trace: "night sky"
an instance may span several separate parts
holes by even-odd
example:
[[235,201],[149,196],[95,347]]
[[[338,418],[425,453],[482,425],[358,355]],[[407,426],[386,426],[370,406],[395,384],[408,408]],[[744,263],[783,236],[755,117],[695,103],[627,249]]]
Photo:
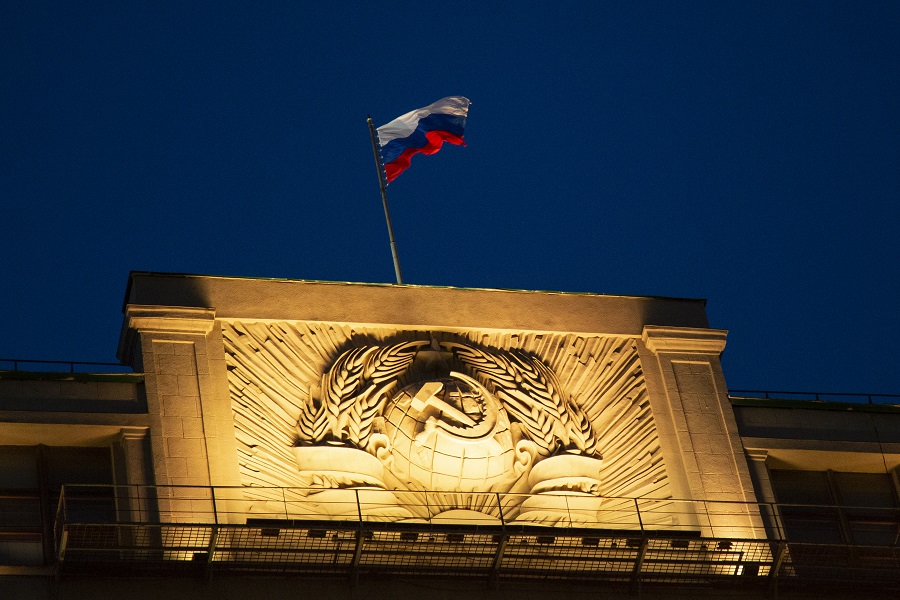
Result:
[[900,394],[900,241],[900,2],[886,2],[463,2],[445,3],[49,2],[5,0],[0,15],[0,357],[95,361],[114,361],[125,287],[130,270],[258,277],[391,283],[394,275],[366,122],[369,113],[378,125],[447,95],[472,98],[464,148],[448,145],[434,157],[419,157],[388,189],[404,278],[409,284],[707,298],[711,326],[730,330],[723,361],[730,388]]

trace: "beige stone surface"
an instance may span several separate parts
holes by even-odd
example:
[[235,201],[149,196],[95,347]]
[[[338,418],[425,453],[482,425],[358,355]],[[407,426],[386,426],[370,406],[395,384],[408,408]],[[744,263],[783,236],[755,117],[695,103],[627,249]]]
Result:
[[[339,442],[388,457],[399,437],[368,446],[386,431],[381,412],[403,385],[430,380],[418,371],[442,353],[457,352],[459,363],[500,397],[513,416],[509,439],[538,442],[533,461],[555,451],[557,442],[568,451],[597,457],[601,467],[592,489],[606,496],[754,500],[749,473],[718,360],[726,332],[708,329],[703,301],[639,297],[228,278],[135,273],[129,284],[120,355],[145,371],[153,458],[161,482],[290,486],[309,485],[301,476],[292,450],[295,445],[326,443],[329,435],[350,437]],[[454,437],[478,424],[476,404],[437,402],[428,394],[415,404],[424,416],[406,435],[412,459],[404,476],[394,478],[388,461],[385,486],[447,487],[457,480],[473,491],[500,485],[494,473],[514,472],[513,444],[481,447]],[[349,424],[338,410],[326,419],[320,412],[332,386],[349,386],[345,371],[366,367],[346,358],[351,350],[415,342],[416,365],[410,375],[370,388],[338,394],[336,403],[365,401],[375,412]],[[530,387],[508,390],[503,369],[475,367],[495,356],[538,372]],[[431,428],[447,418],[453,422],[448,439],[420,447]],[[562,407],[550,417],[540,417],[543,405]],[[541,485],[546,488],[588,485],[574,481]],[[464,361],[459,347],[477,349]],[[718,526],[730,526],[723,513]],[[198,463],[209,464],[205,474]]]
[[708,533],[718,532],[737,537],[761,537],[764,531],[759,513],[752,505],[757,501],[742,443],[728,397],[719,357],[725,343],[726,331],[649,326],[643,332],[643,340],[647,348],[656,355],[668,404],[667,410],[675,427],[675,436],[667,440],[677,444],[685,471],[686,497],[700,499],[751,504],[720,505],[709,506]]
[[240,319],[292,320],[384,324],[419,327],[452,327],[639,335],[647,324],[702,328],[708,327],[703,300],[503,290],[495,290],[284,280],[251,279],[147,273],[133,273],[126,294],[126,304],[168,307],[214,308],[218,318]]
[[[570,451],[602,454],[600,481],[592,480],[590,492],[614,496],[638,495],[669,496],[669,482],[649,406],[635,339],[624,337],[492,331],[412,330],[329,323],[267,322],[222,320],[243,483],[259,486],[308,486],[311,482],[300,477],[289,450],[296,443],[317,443],[344,430],[337,412],[332,426],[318,401],[336,372],[357,372],[346,357],[352,355],[371,356],[370,348],[387,350],[399,343],[414,343],[423,355],[407,374],[401,374],[396,387],[411,386],[408,397],[385,388],[382,400],[364,396],[384,419],[385,452],[390,452],[387,483],[393,489],[458,489],[468,492],[528,492],[533,487],[526,481],[530,463],[550,452],[556,443],[571,444]],[[444,405],[448,397],[429,408],[448,380],[434,381],[421,372],[442,353],[462,352],[454,369],[479,364],[469,375],[483,376],[502,401],[496,410],[516,416],[516,438],[502,422],[479,417],[477,426]],[[528,426],[529,410],[541,411],[543,401],[574,423],[582,410],[593,433],[577,433],[551,418]],[[524,375],[522,390],[508,389],[505,381],[518,369],[545,369],[555,391],[538,402],[543,384]],[[345,442],[366,450],[368,437],[349,428]],[[561,483],[542,485],[541,490],[571,485],[573,490],[589,485],[575,476]],[[529,450],[517,444],[523,426],[538,445]],[[479,414],[477,397],[488,398],[494,394],[484,389],[469,399],[473,416]],[[341,380],[340,387],[362,391],[352,379]],[[546,439],[536,430],[546,424]],[[355,401],[352,394],[345,399],[351,407]],[[266,490],[254,488],[253,493],[263,495]],[[337,397],[335,407],[346,401]]]
[[[157,482],[161,484],[200,486],[218,485],[227,486],[238,484],[235,445],[220,334],[212,310],[171,307],[132,306],[127,309],[120,349],[121,356],[144,370],[151,435],[152,461]],[[210,346],[220,352],[212,359],[209,350]]]

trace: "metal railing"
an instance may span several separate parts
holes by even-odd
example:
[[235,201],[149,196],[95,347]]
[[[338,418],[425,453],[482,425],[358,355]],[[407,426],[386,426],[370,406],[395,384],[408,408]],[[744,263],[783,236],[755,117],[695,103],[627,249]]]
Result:
[[854,393],[818,392],[800,392],[756,390],[729,390],[729,395],[733,398],[788,400],[798,400],[826,402],[880,405],[900,405],[900,394],[876,394]]
[[[555,496],[550,503],[545,495],[412,493],[370,489],[243,488],[170,486],[64,486],[57,515],[56,545],[61,573],[101,568],[163,574],[261,573],[350,575],[384,574],[488,577],[493,580],[520,579],[592,580],[639,586],[643,584],[704,584],[770,587],[797,584],[853,584],[900,590],[900,547],[808,543],[786,540],[778,515],[787,505],[635,498],[592,498],[592,508],[575,496]],[[875,520],[898,523],[897,509],[887,509]],[[543,504],[544,519],[529,519],[529,505]],[[454,495],[459,507],[446,510]]]
[[698,535],[703,531],[717,537],[784,538],[780,530],[768,531],[761,515],[774,514],[774,504],[687,500],[668,498],[600,497],[577,494],[535,494],[384,490],[369,488],[334,489],[278,487],[68,485],[62,486],[58,518],[67,523],[116,521],[138,523],[159,522],[228,524],[261,521],[329,520],[356,523],[414,522],[429,525],[462,524],[471,527],[543,526],[556,528],[596,528],[644,532],[662,530],[675,534]]
[[60,366],[65,366],[65,372],[72,373],[79,373],[90,372],[81,367],[105,367],[109,368],[104,372],[128,373],[132,372],[132,367],[115,362],[68,361],[20,359],[19,358],[0,358],[0,370],[47,372],[59,372]]

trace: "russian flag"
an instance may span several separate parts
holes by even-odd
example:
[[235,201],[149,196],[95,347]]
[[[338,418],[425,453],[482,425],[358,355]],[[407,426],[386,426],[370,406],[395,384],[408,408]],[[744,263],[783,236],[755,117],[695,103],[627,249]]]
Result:
[[419,153],[430,155],[436,153],[445,141],[455,145],[465,146],[463,136],[470,99],[459,96],[444,98],[430,105],[405,114],[377,129],[381,150],[381,156],[388,183],[392,181],[410,166],[412,156]]

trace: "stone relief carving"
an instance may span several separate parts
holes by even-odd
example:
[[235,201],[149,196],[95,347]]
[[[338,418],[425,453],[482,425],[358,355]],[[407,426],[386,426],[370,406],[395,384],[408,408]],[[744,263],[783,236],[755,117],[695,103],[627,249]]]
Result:
[[537,357],[530,356],[520,350],[512,349],[504,353],[490,352],[460,343],[447,343],[455,351],[461,362],[492,383],[496,393],[505,407],[527,431],[528,435],[538,446],[542,455],[550,455],[562,450],[590,455],[597,453],[596,442],[590,421],[579,406],[569,401],[564,393],[555,373]]
[[428,342],[407,342],[382,347],[374,346],[352,348],[342,353],[322,376],[321,385],[310,394],[311,401],[302,406],[297,429],[301,441],[308,444],[323,443],[347,445],[364,448],[371,433],[374,418],[381,414],[387,400],[386,391],[394,386],[399,375],[408,369],[416,354],[416,349]]
[[[504,516],[543,524],[599,523],[598,506],[615,506],[616,500],[600,500],[601,496],[647,495],[666,498],[668,489],[636,350],[629,338],[587,338],[571,335],[406,331],[317,324],[233,322],[222,322],[229,367],[229,379],[246,494],[257,511],[289,512],[291,516],[353,517],[361,507],[347,501],[346,489],[363,490],[366,517],[388,519],[452,518],[464,521],[475,513],[484,518],[499,518],[499,508],[484,492],[503,492]],[[266,486],[294,487],[281,492],[281,503]],[[617,520],[613,509],[606,520]]]

